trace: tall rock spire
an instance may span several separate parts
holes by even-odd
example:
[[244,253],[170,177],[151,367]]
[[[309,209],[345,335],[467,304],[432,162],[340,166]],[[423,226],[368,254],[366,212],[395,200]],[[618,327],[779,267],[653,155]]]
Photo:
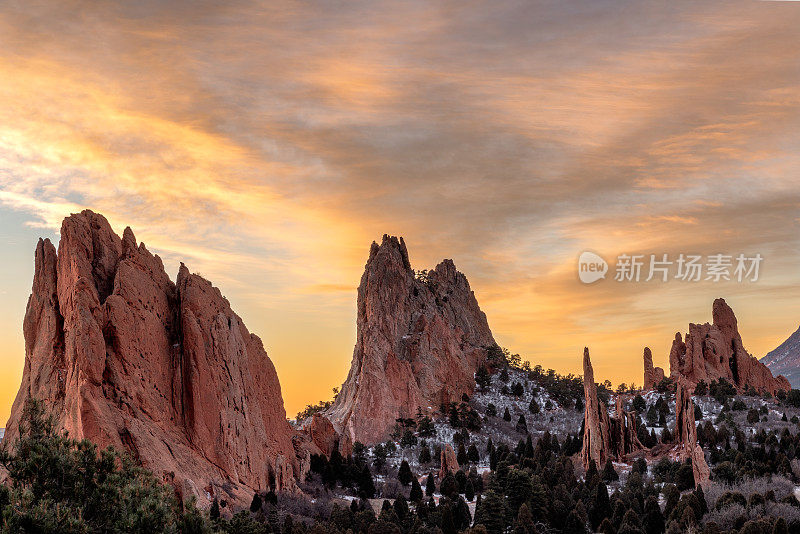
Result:
[[484,313],[481,310],[465,276],[457,270],[451,260],[444,260],[434,269],[417,276],[412,268],[403,238],[384,235],[381,244],[373,243],[358,290],[357,319],[357,339],[349,374],[334,404],[325,414],[343,436],[343,442],[375,443],[388,437],[398,417],[413,417],[419,408],[424,412],[437,409],[443,403],[459,400],[463,393],[471,393],[475,386],[474,373],[486,357],[486,348],[495,344]]

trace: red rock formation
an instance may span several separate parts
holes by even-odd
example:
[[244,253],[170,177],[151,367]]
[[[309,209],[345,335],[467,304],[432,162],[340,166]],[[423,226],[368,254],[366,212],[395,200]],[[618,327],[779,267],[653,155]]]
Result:
[[339,436],[330,421],[319,413],[315,413],[312,417],[311,421],[307,429],[308,434],[311,440],[320,450],[325,456],[330,457],[334,450],[339,447]]
[[616,399],[615,417],[610,419],[606,406],[598,399],[597,388],[594,378],[588,348],[584,348],[584,377],[585,408],[583,446],[581,455],[584,467],[588,468],[590,460],[594,460],[599,470],[610,459],[621,461],[626,461],[629,455],[645,448],[637,438],[637,422],[635,413],[625,412],[624,407],[624,398],[619,394]]
[[664,379],[665,375],[664,370],[659,367],[654,367],[651,350],[647,347],[645,347],[643,356],[644,366],[644,390],[652,390]]
[[471,393],[475,387],[474,373],[486,357],[486,348],[495,343],[486,320],[464,275],[457,271],[451,260],[445,260],[423,276],[414,276],[403,239],[384,235],[381,246],[373,242],[358,293],[357,339],[350,371],[334,404],[325,414],[340,433],[345,433],[350,442],[377,443],[387,438],[399,417],[412,418],[420,407],[425,413],[437,409],[442,403],[459,400],[463,393]]
[[443,479],[448,472],[455,473],[459,470],[459,466],[456,454],[453,448],[449,443],[441,450],[439,478]]
[[622,395],[616,396],[615,417],[611,420],[613,432],[612,431],[613,449],[615,458],[622,461],[626,460],[628,455],[644,449],[646,449],[639,440],[637,434],[637,421],[635,412],[626,412],[624,409],[624,399]]
[[204,489],[227,492],[219,497],[247,503],[256,489],[294,489],[294,476],[303,475],[286,418],[277,374],[258,337],[250,333],[217,288],[182,265],[175,285],[167,276],[160,258],[137,242],[128,227],[120,240],[104,217],[87,210],[64,219],[58,253],[49,240],[40,240],[36,249],[36,270],[24,322],[26,353],[22,383],[7,424],[7,442],[14,442],[24,402],[31,397],[42,399],[71,436],[126,450],[146,467],[173,484],[181,495],[195,494],[201,504],[208,500]]
[[697,433],[694,412],[695,407],[691,397],[690,385],[684,380],[680,379],[677,386],[676,401],[676,420],[675,433],[682,460],[690,459],[692,463],[695,485],[703,485],[709,482],[710,474],[710,469],[706,462],[703,450],[697,442]]
[[598,399],[597,388],[594,378],[588,348],[584,348],[583,361],[584,374],[585,412],[583,442],[581,457],[584,467],[588,467],[590,460],[594,460],[599,470],[605,464],[606,460],[612,457],[612,447],[610,433],[611,424],[606,406]]
[[708,382],[724,378],[741,392],[750,387],[761,393],[767,391],[773,394],[780,390],[791,389],[788,380],[782,376],[774,377],[768,368],[745,350],[739,332],[736,318],[732,310],[723,299],[715,299],[713,306],[713,324],[690,324],[685,343],[677,332],[670,354],[670,376],[676,380],[681,376],[693,387],[701,380]]

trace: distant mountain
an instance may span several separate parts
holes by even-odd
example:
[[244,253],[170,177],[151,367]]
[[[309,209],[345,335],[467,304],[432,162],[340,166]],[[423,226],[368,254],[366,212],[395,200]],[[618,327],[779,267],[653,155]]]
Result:
[[776,348],[763,357],[760,361],[769,367],[774,374],[782,374],[788,379],[793,388],[800,388],[800,327],[789,338]]

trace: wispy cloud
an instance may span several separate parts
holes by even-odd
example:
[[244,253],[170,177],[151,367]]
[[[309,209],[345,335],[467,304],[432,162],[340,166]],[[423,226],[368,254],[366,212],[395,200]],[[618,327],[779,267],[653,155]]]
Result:
[[[331,8],[315,2],[265,5],[248,2],[12,2],[0,10],[0,204],[31,216],[28,223],[54,230],[65,214],[88,206],[106,214],[118,230],[127,225],[174,269],[180,259],[217,282],[242,309],[251,330],[262,334],[281,375],[290,411],[343,379],[353,338],[354,292],[371,241],[386,232],[405,235],[416,268],[428,267],[449,256],[466,272],[501,341],[549,366],[575,370],[583,344],[594,345],[604,361],[627,365],[595,364],[616,381],[635,378],[643,344],[667,345],[671,333],[689,320],[702,320],[712,298],[721,292],[762,313],[748,327],[760,354],[796,320],[783,300],[798,297],[788,282],[797,259],[797,173],[800,168],[800,51],[795,45],[800,9],[788,3],[728,2],[649,4],[630,2],[441,4],[350,2]],[[575,257],[586,248],[611,256],[622,252],[765,251],[772,266],[755,294],[737,286],[581,286],[574,275]],[[783,288],[777,306],[770,288]]]

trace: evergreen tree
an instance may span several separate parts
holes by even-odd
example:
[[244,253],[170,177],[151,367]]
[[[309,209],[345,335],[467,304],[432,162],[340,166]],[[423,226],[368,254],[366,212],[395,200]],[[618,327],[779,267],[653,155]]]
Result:
[[490,490],[483,494],[480,498],[480,502],[476,505],[475,520],[475,525],[483,525],[486,529],[488,534],[502,534],[505,530],[505,504],[502,496]]
[[430,497],[434,494],[436,489],[435,482],[434,478],[432,473],[429,473],[426,483],[426,489],[425,494]]
[[610,482],[618,480],[619,476],[615,469],[611,460],[609,459],[606,463],[602,475],[602,479],[606,482]]
[[423,500],[423,492],[418,480],[414,477],[411,484],[411,488],[409,496],[409,500],[412,502],[417,502]]
[[480,460],[480,455],[477,447],[474,443],[469,446],[467,451],[467,455],[469,462],[474,463],[478,463]]
[[[54,417],[46,413],[43,404],[34,398],[24,403],[18,439],[9,446],[0,448],[0,466],[6,469],[9,485],[0,490],[0,501],[5,504],[0,525],[2,532],[72,533],[77,532],[168,532],[175,529],[179,519],[173,491],[128,456],[110,448],[101,451],[89,441],[79,441],[58,430]],[[186,520],[191,522],[198,518],[193,515]]]
[[535,398],[532,398],[529,404],[529,412],[534,415],[540,413],[540,407]]
[[525,418],[524,415],[520,415],[519,419],[516,425],[516,431],[522,433],[527,433],[528,431],[527,423]]
[[573,509],[568,516],[566,521],[562,530],[563,534],[586,534],[587,531],[584,523],[577,511]]
[[407,486],[411,483],[414,478],[414,476],[407,461],[404,459],[401,463],[398,473],[398,479],[403,486]]
[[441,481],[440,486],[440,493],[444,496],[449,497],[453,497],[457,496],[458,492],[458,485],[456,481],[455,476],[450,472],[448,472]]
[[461,442],[458,447],[457,457],[457,461],[459,465],[467,465],[469,462],[468,456],[463,442]]
[[427,445],[422,447],[418,460],[420,464],[426,464],[431,462],[432,460],[430,449]]
[[642,524],[645,534],[664,534],[665,526],[664,518],[659,507],[658,502],[654,496],[649,496],[645,504],[644,516]]
[[504,413],[503,418],[505,421],[510,422],[511,420],[511,415],[509,410],[508,407],[506,407]]
[[467,501],[473,501],[475,497],[475,492],[474,485],[471,479],[468,479],[465,488],[464,494],[465,496]]
[[477,384],[481,390],[485,390],[491,383],[491,377],[486,367],[482,366],[477,370],[475,379]]
[[590,525],[596,530],[604,518],[611,518],[612,512],[608,492],[606,485],[602,483],[599,483],[595,490],[593,503],[589,510]]
[[372,498],[375,496],[376,490],[370,469],[367,465],[364,465],[362,469],[358,480],[359,494],[362,498]]

